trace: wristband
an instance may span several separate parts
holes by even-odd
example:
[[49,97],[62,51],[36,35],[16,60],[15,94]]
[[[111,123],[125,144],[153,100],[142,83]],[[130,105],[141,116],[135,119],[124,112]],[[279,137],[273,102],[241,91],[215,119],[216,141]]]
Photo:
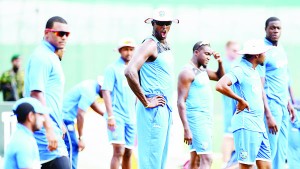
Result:
[[79,139],[77,140],[82,140],[84,138],[81,136],[77,138]]
[[110,120],[116,118],[114,116],[110,116],[106,119]]

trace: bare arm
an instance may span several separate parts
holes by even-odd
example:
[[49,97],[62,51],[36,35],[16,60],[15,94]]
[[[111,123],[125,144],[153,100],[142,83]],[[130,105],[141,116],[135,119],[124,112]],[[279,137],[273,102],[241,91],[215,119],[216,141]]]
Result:
[[263,88],[262,91],[262,96],[264,104],[264,112],[266,117],[267,123],[269,130],[270,133],[275,134],[279,131],[278,130],[276,122],[271,113],[268,103],[267,97],[264,89],[265,79],[264,77],[261,77],[262,87]]
[[83,136],[83,132],[84,118],[84,113],[85,113],[82,109],[78,108],[77,117],[77,128],[79,137],[78,140],[78,151],[82,151],[85,147],[85,144],[82,137]]
[[144,106],[150,108],[165,104],[165,103],[162,96],[158,96],[152,99],[147,99],[144,94],[140,85],[139,80],[138,72],[142,66],[147,60],[152,59],[156,59],[157,55],[157,47],[154,41],[152,40],[147,40],[140,46],[134,54],[132,58],[124,72],[130,87],[134,93]]
[[97,113],[102,116],[104,115],[105,110],[102,109],[100,105],[101,104],[96,101],[94,101],[91,106],[92,109]]
[[216,90],[221,93],[229,97],[238,101],[237,107],[237,111],[236,112],[238,113],[242,111],[246,108],[249,110],[250,110],[248,103],[242,98],[233,92],[231,88],[229,86],[233,85],[232,84],[231,80],[226,76],[224,76],[217,82],[216,86]]
[[214,57],[218,62],[218,70],[216,72],[209,70],[207,70],[208,75],[210,79],[211,80],[218,81],[225,73],[225,72],[222,62],[221,58],[219,54],[220,53],[214,53],[214,55],[213,53]]
[[83,133],[84,116],[84,112],[85,113],[82,109],[78,108],[77,117],[77,127],[79,138],[82,137]]
[[[50,151],[56,150],[58,145],[58,143],[57,138],[56,138],[52,127],[50,121],[50,116],[47,114],[42,115],[44,116],[45,120],[43,124],[46,130],[48,143],[48,147]],[[42,105],[46,106],[46,101],[44,95],[44,93],[40,91],[34,90],[35,91],[31,91],[30,96],[34,98],[35,98],[40,101]]]
[[102,94],[104,101],[106,109],[108,116],[108,117],[113,116],[112,100],[111,99],[111,92],[107,90],[102,90]]
[[184,70],[179,74],[178,83],[178,88],[177,86],[178,96],[177,105],[180,117],[184,130],[184,142],[189,145],[192,143],[192,137],[188,123],[186,116],[186,101],[190,87],[191,84],[194,79],[194,77],[193,72],[192,72],[188,70]]
[[268,102],[266,94],[264,90],[265,78],[263,77],[261,77],[262,87],[263,88],[262,93],[264,105],[265,113],[266,118],[270,118],[272,115],[270,109],[268,105]]

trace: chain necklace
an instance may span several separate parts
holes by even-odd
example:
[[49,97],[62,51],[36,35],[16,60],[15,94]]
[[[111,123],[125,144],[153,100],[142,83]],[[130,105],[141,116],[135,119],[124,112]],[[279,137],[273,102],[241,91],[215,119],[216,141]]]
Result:
[[201,72],[205,71],[205,67],[204,69],[201,65],[199,69],[190,59],[190,61],[191,65],[195,67],[194,68]]

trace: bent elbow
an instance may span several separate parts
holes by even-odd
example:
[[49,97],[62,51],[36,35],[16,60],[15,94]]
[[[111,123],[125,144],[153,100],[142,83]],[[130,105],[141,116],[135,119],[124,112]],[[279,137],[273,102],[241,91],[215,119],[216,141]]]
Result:
[[223,86],[219,83],[217,83],[215,89],[217,90],[215,91],[221,92],[223,90]]

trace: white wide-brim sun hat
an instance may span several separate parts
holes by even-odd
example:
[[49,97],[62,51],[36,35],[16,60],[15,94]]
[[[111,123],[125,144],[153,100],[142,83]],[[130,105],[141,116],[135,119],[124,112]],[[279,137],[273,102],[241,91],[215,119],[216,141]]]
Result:
[[153,20],[160,21],[172,21],[172,23],[177,23],[177,24],[179,23],[179,19],[177,19],[173,18],[171,11],[167,9],[163,8],[158,8],[153,11],[152,18],[148,18],[143,22],[150,24]]
[[238,54],[245,55],[243,54],[255,55],[264,53],[273,48],[272,46],[269,46],[265,44],[263,40],[250,40],[246,42],[245,42],[243,46],[243,49],[237,52]]

